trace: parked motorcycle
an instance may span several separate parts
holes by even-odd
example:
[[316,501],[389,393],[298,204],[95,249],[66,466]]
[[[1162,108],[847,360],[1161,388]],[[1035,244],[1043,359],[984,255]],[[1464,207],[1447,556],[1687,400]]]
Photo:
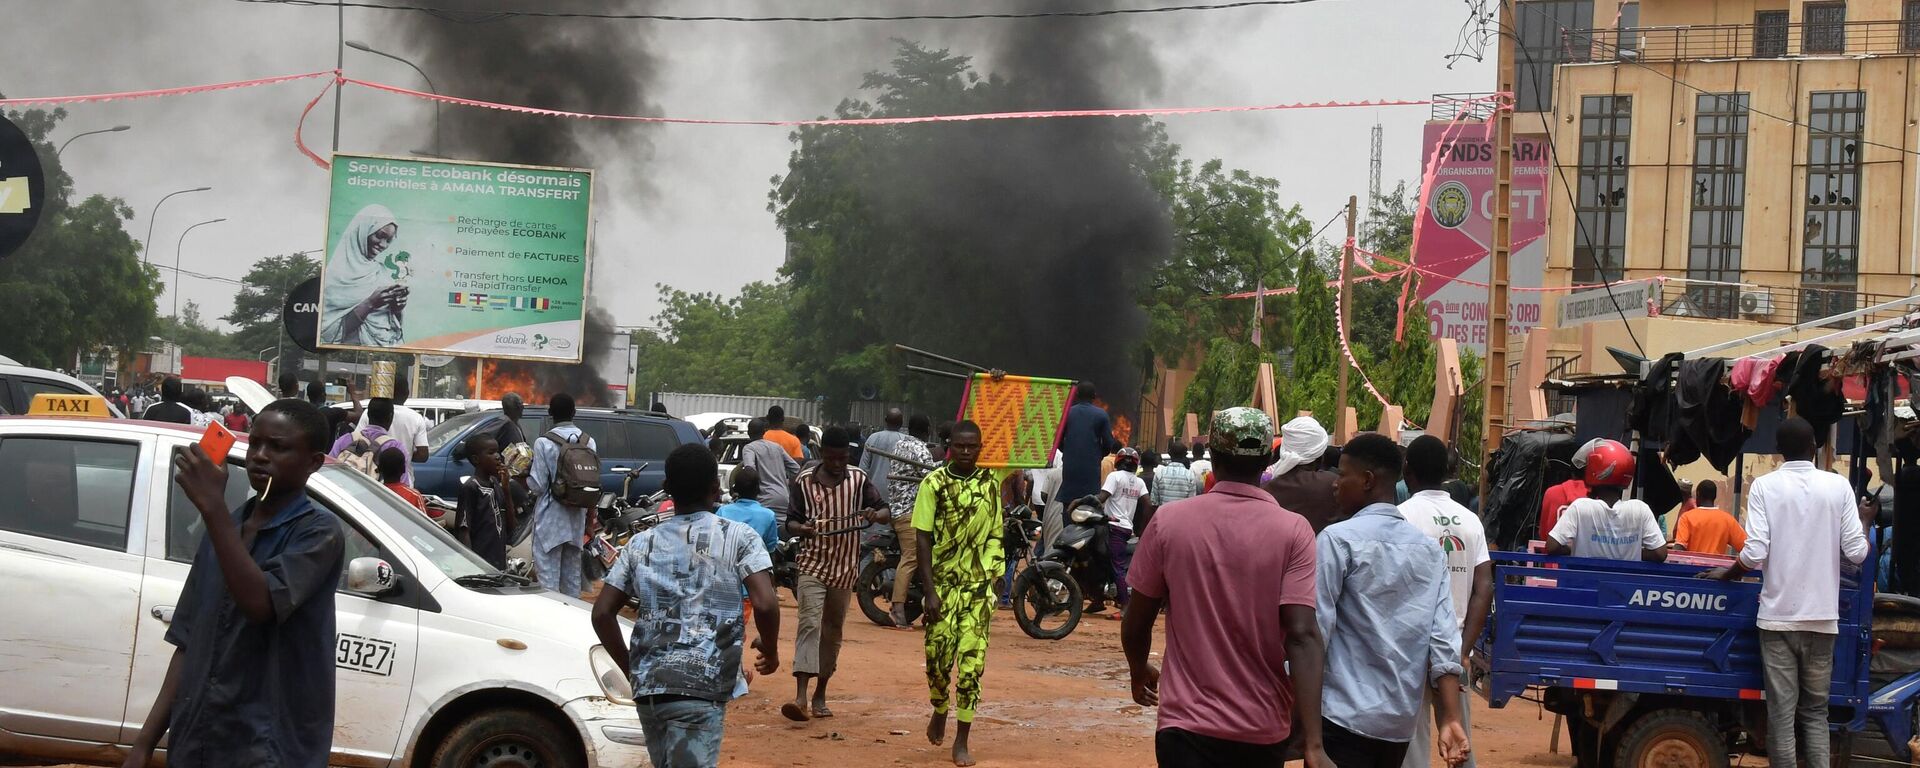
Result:
[[625,473],[620,493],[603,492],[597,511],[601,532],[616,549],[623,547],[634,534],[648,529],[673,515],[672,503],[663,488],[648,495],[635,498],[630,494],[632,482],[650,466],[650,462],[644,462]]
[[901,543],[891,526],[882,526],[879,530],[869,535],[862,544],[863,557],[855,584],[856,600],[862,613],[877,626],[894,627],[891,596],[894,592],[894,580],[899,577],[911,580],[904,612],[909,622],[917,620],[922,614],[924,590],[914,574],[897,573],[902,554]]
[[638,533],[649,529],[672,516],[673,506],[664,489],[636,498],[631,495],[631,484],[651,463],[643,462],[625,472],[620,493],[604,492],[595,513],[599,523],[599,530],[587,543],[583,565],[586,582],[602,580],[629,540]]
[[1012,599],[1016,622],[1026,634],[1037,639],[1060,639],[1068,636],[1077,626],[1084,610],[1081,587],[1073,575],[1073,569],[1091,566],[1107,533],[1108,518],[1098,506],[1084,504],[1071,508],[1048,553],[1031,559],[1014,581]]

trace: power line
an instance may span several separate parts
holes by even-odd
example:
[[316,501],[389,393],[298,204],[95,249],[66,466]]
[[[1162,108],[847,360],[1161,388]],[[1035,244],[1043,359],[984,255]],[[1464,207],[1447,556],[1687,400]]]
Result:
[[1324,0],[1239,0],[1235,2],[1077,11],[997,12],[952,14],[801,16],[761,16],[681,15],[634,13],[580,12],[517,10],[476,12],[428,6],[363,2],[336,2],[332,0],[235,0],[236,2],[311,7],[347,7],[380,10],[419,12],[457,23],[488,23],[519,18],[568,18],[678,22],[729,22],[752,23],[779,22],[816,23],[914,21],[1001,20],[1052,18],[1085,18],[1211,11],[1308,4]]
[[[1623,326],[1642,358],[1647,354],[1612,289],[1616,281],[1611,279],[1605,266],[1594,252],[1592,237],[1581,220],[1573,188],[1569,185],[1565,169],[1559,161],[1557,146],[1553,137],[1554,131],[1550,129],[1544,133],[1553,165],[1569,204],[1569,212],[1574,220],[1576,232],[1585,245],[1588,258]],[[1502,28],[1500,34],[1514,36],[1514,47],[1527,61],[1529,68],[1537,68],[1537,63],[1516,31]],[[1538,102],[1545,104],[1546,100],[1540,90],[1539,77],[1534,77],[1531,84],[1534,98]],[[1517,98],[1501,108],[1513,109],[1517,107]],[[1622,268],[1623,274],[1627,267],[1623,262]],[[1583,249],[1575,248],[1575,254]],[[1488,311],[1497,311],[1492,306]],[[1515,6],[1525,6],[1522,2]]]
[[230,278],[202,273],[170,265],[154,263],[150,266],[165,270],[174,271],[177,275],[215,281],[244,286],[242,281]]
[[[178,275],[227,283],[244,287],[248,285],[243,280],[203,273],[170,265],[151,262],[150,266],[157,268],[176,272]],[[299,251],[276,255],[294,256],[321,252],[324,249],[312,249],[304,251]]]

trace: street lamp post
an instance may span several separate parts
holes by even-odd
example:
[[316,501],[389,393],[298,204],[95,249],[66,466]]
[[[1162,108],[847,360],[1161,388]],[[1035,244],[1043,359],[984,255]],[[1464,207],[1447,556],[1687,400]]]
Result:
[[[375,49],[363,42],[355,40],[347,40],[344,45],[360,51],[391,59],[407,65],[420,75],[425,82],[430,93],[439,94],[431,79],[422,69],[412,62],[399,56]],[[433,155],[437,157],[443,157],[441,138],[441,104],[436,100],[434,104],[435,117],[434,122]]]
[[188,233],[201,226],[227,221],[225,218],[217,218],[194,224],[183,231],[176,245],[176,261],[174,267],[172,313],[175,329],[179,328],[179,297],[181,284],[180,266],[181,248]]
[[175,195],[196,192],[209,191],[211,187],[204,186],[195,188],[179,190],[163,196],[152,209],[149,218],[149,231],[147,235],[147,239],[142,242],[142,264],[147,263],[154,223],[160,206],[169,198]]
[[83,132],[76,134],[65,141],[56,151],[56,157],[63,153],[65,148],[75,140],[81,137],[90,135],[125,131],[130,130],[131,126],[125,125],[121,125],[110,128]]

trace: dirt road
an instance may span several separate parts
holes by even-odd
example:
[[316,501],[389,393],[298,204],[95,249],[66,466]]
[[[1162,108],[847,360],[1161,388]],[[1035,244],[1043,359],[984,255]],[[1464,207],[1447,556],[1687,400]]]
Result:
[[[1153,765],[1154,713],[1131,702],[1116,621],[1089,619],[1069,638],[1055,642],[1033,640],[1020,632],[1008,611],[996,614],[972,748],[981,766],[1025,766],[1111,768]],[[830,692],[834,718],[801,724],[789,723],[778,714],[778,705],[793,695],[792,676],[785,670],[754,682],[751,693],[729,707],[722,763],[729,768],[915,766],[949,766],[949,748],[929,746],[923,735],[929,710],[923,680],[921,634],[878,628],[852,609],[848,618],[845,645]],[[1571,757],[1547,752],[1552,719],[1524,701],[1495,712],[1476,700],[1472,736],[1480,766],[1571,766]],[[783,592],[783,663],[790,658],[794,611],[789,597]]]

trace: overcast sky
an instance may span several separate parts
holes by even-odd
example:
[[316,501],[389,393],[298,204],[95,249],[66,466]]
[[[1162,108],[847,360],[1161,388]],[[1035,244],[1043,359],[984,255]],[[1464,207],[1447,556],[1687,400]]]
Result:
[[[154,218],[152,260],[171,266],[180,233],[196,222],[225,216],[227,222],[198,228],[178,255],[185,269],[238,279],[258,257],[322,247],[327,174],[296,151],[292,135],[301,110],[324,83],[309,80],[260,88],[160,99],[71,106],[55,142],[78,132],[127,123],[132,131],[81,138],[62,155],[80,193],[119,196],[135,211],[128,230],[144,238],[156,201],[172,190],[209,185],[214,191],[176,196]],[[1205,106],[1336,100],[1425,98],[1435,93],[1492,90],[1492,64],[1467,61],[1445,68],[1468,7],[1457,0],[1326,0],[1313,4],[1080,21],[1127,25],[1145,41],[1159,69],[1159,85],[1115,106]],[[770,177],[783,173],[792,145],[783,127],[631,127],[648,141],[607,142],[596,205],[595,297],[623,325],[650,325],[658,307],[654,283],[727,294],[749,281],[773,278],[783,256],[783,240],[765,206]],[[334,9],[205,0],[133,3],[120,0],[13,0],[6,5],[13,34],[0,50],[0,91],[8,96],[59,95],[168,87],[331,69],[336,56]],[[631,25],[661,65],[647,93],[664,115],[718,118],[805,118],[827,114],[841,98],[855,95],[862,71],[885,67],[896,35],[976,55],[978,68],[992,70],[990,36],[1013,21],[816,24],[648,23],[598,20],[566,23]],[[1370,126],[1384,124],[1385,187],[1417,175],[1425,106],[1182,116],[1164,120],[1187,158],[1211,159],[1281,180],[1282,198],[1300,203],[1316,224],[1336,214],[1349,194],[1366,195]],[[431,144],[432,106],[406,98],[350,88],[344,102],[342,151],[403,154]],[[768,14],[897,13],[904,9],[1037,9],[1048,4],[1034,0],[919,2],[869,0],[604,2],[603,6],[655,12]],[[397,11],[348,9],[345,34],[406,57]],[[416,88],[419,76],[401,64],[348,49],[345,68],[351,76]],[[211,319],[231,310],[234,285],[186,277],[181,293]],[[324,153],[330,139],[331,97],[305,124],[308,145]],[[1126,6],[1160,5],[1156,0],[1124,0]]]

